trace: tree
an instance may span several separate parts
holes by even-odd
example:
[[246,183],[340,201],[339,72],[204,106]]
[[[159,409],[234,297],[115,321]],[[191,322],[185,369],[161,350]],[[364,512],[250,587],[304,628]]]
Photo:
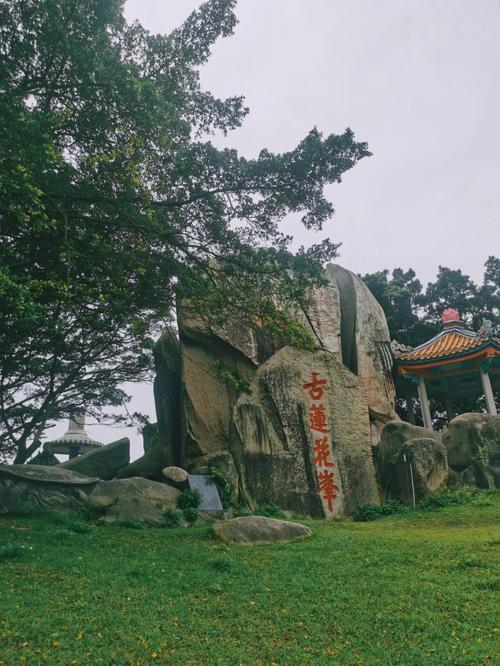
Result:
[[456,308],[467,325],[477,330],[481,325],[483,318],[489,319],[496,326],[500,326],[500,259],[490,256],[484,265],[485,269],[482,286],[478,286],[460,270],[439,266],[436,282],[428,283],[425,292],[413,269],[406,271],[398,267],[391,272],[387,269],[371,274],[366,274],[362,278],[384,309],[391,337],[401,343],[413,347],[426,341],[440,330],[442,312],[449,307]]
[[477,287],[473,281],[459,269],[453,270],[443,266],[439,266],[436,282],[428,284],[426,291],[419,299],[419,304],[423,307],[425,319],[430,323],[434,324],[438,330],[441,323],[441,317],[444,310],[449,307],[454,307],[459,311],[462,319],[472,326],[477,325],[478,308]]
[[388,269],[372,274],[367,274],[362,278],[383,308],[386,316],[391,337],[402,344],[414,346],[419,341],[423,341],[432,335],[433,325],[419,317],[419,302],[422,292],[422,284],[416,277],[416,273],[412,268],[407,271],[396,267],[389,278],[390,273]]
[[234,150],[218,150],[206,137],[215,131],[227,132],[239,126],[247,111],[240,96],[221,100],[200,88],[199,72],[217,38],[230,35],[236,23],[233,0],[207,1],[169,36],[151,35],[137,23],[126,25],[120,0],[0,0],[0,306],[4,315],[0,327],[0,450],[16,454],[15,462],[24,462],[38,447],[41,434],[54,421],[78,409],[100,413],[106,406],[119,404],[127,397],[119,387],[124,381],[141,380],[150,372],[152,343],[180,296],[206,314],[224,316],[229,310],[270,320],[280,318],[270,294],[282,301],[302,299],[307,285],[319,279],[319,264],[335,254],[337,246],[328,241],[292,256],[286,249],[290,239],[280,231],[280,224],[289,212],[300,212],[305,227],[318,230],[334,211],[322,193],[326,184],[340,181],[343,173],[369,153],[366,144],[356,142],[351,131],[325,137],[314,128],[292,151],[276,155],[263,148],[257,159],[244,159]]

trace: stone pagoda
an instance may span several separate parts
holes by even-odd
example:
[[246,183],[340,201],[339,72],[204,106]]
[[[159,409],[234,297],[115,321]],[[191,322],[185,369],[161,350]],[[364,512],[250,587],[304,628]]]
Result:
[[66,454],[71,458],[96,449],[102,446],[103,444],[91,438],[85,430],[85,413],[79,413],[69,418],[68,428],[65,434],[57,439],[44,444],[44,451],[54,454]]

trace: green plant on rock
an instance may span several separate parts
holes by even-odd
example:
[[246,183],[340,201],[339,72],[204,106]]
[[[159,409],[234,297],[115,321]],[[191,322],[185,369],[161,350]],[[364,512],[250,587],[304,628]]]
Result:
[[254,513],[257,515],[274,518],[280,519],[284,519],[286,517],[284,513],[281,508],[277,504],[270,503],[257,507]]
[[195,489],[185,489],[179,496],[177,500],[177,508],[182,510],[188,508],[198,508],[201,502],[201,495],[199,491]]
[[199,513],[198,508],[190,506],[183,509],[182,512],[184,519],[190,524],[195,522],[198,518],[199,517]]
[[225,510],[231,506],[232,500],[232,496],[234,489],[234,484],[226,478],[222,471],[215,467],[209,467],[209,473],[213,480],[217,488],[222,505]]
[[216,360],[213,364],[219,377],[226,385],[229,391],[239,394],[243,393],[250,394],[252,393],[250,382],[246,379],[238,375],[227,367],[224,367],[220,360]]
[[235,505],[234,510],[234,517],[242,517],[252,515],[252,511],[250,510],[248,506],[240,502]]
[[181,511],[176,509],[166,509],[163,514],[163,521],[165,527],[170,528],[180,527],[182,523],[182,517],[183,515]]

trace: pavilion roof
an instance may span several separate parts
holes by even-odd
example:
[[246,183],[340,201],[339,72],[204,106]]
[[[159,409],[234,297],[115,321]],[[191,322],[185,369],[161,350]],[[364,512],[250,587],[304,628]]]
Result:
[[396,360],[397,365],[429,363],[470,356],[475,356],[484,349],[490,348],[500,355],[500,340],[495,337],[481,337],[475,332],[459,326],[451,326],[445,328],[431,339],[409,351],[399,354]]

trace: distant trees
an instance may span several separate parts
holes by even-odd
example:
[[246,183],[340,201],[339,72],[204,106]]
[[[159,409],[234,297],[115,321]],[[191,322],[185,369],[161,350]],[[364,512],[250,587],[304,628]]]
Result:
[[399,268],[364,275],[362,278],[384,309],[392,339],[410,346],[415,346],[424,342],[440,330],[442,312],[448,307],[457,308],[467,325],[477,330],[480,326],[483,318],[489,319],[496,326],[500,326],[500,259],[491,255],[484,264],[485,268],[482,285],[477,285],[459,269],[450,269],[440,265],[436,280],[428,284],[425,291],[413,268],[406,271]]
[[[334,211],[323,195],[324,185],[340,181],[343,174],[369,153],[366,144],[356,142],[351,131],[324,137],[314,128],[292,151],[275,155],[264,148],[255,160],[240,157],[234,149],[218,150],[206,137],[215,131],[227,132],[240,125],[247,112],[241,96],[221,100],[199,87],[199,72],[217,38],[230,35],[236,23],[233,0],[209,0],[168,36],[151,35],[138,24],[126,25],[119,0],[0,0],[0,311],[0,453],[15,455],[16,462],[24,462],[37,450],[42,432],[53,422],[79,409],[94,409],[96,414],[127,399],[120,384],[145,378],[151,370],[152,343],[175,306],[178,290],[202,313],[223,318],[228,311],[270,319],[278,316],[269,295],[276,293],[284,300],[301,298],[307,285],[318,280],[320,263],[336,255],[336,245],[328,241],[292,256],[287,250],[289,239],[278,227],[288,212],[300,212],[306,228],[320,228]],[[290,267],[299,279],[290,279]]]

